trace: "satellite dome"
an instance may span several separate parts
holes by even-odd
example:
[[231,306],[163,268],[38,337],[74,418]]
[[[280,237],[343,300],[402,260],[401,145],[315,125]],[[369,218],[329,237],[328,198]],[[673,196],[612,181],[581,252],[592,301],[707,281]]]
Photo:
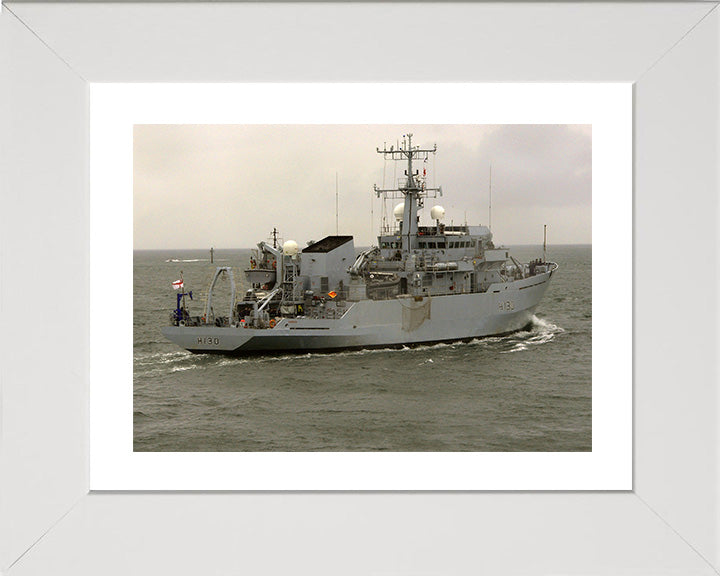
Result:
[[438,205],[431,207],[431,218],[434,220],[441,220],[443,219],[445,214],[445,210],[442,206]]
[[394,215],[395,219],[399,221],[403,219],[404,209],[404,202],[400,202],[402,203],[397,204],[394,209]]
[[287,240],[283,245],[283,254],[287,256],[294,256],[299,252],[299,248],[296,242],[292,240]]

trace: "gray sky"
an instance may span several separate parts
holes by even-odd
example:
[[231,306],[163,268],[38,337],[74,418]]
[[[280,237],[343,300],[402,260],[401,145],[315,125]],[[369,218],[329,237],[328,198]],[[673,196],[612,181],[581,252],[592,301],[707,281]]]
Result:
[[[382,213],[382,203],[372,192],[373,183],[393,188],[394,164],[375,152],[377,147],[394,144],[410,131],[414,134],[413,143],[429,149],[437,142],[438,152],[426,164],[429,185],[443,186],[443,197],[428,201],[421,212],[421,223],[430,223],[430,206],[439,204],[445,207],[445,223],[488,224],[488,195],[490,167],[492,163],[492,230],[496,244],[541,244],[543,224],[547,224],[549,244],[591,243],[591,214],[592,138],[590,125],[137,125],[134,132],[134,249],[187,248],[247,248],[267,238],[274,225],[285,240],[296,240],[301,246],[335,232],[335,176],[339,181],[339,233],[354,235],[356,246],[375,244]],[[404,167],[398,162],[396,177],[402,177]],[[396,201],[387,201],[389,218]]]

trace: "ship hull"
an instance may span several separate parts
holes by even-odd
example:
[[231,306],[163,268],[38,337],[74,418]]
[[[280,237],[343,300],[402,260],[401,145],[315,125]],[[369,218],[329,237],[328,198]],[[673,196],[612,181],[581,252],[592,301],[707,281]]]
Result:
[[479,293],[399,298],[389,300],[349,302],[345,313],[338,319],[282,318],[275,327],[262,329],[233,327],[197,326],[168,326],[162,329],[163,336],[191,352],[236,355],[244,355],[262,353],[328,351],[345,349],[407,346],[445,341],[465,340],[510,333],[526,327],[532,320],[533,315],[549,284],[554,270],[517,281],[492,285],[487,292]]

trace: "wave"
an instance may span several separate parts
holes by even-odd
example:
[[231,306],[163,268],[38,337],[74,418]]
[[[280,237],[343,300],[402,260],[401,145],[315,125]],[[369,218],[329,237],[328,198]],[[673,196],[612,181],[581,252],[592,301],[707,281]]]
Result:
[[176,362],[179,360],[186,360],[194,357],[192,353],[183,350],[181,351],[146,353],[136,353],[134,357],[135,364],[142,366],[147,365],[168,364]]
[[[210,262],[210,258],[192,259],[182,259],[173,258],[164,260],[167,263],[185,263],[206,262]],[[229,260],[227,259],[221,259],[215,258],[212,262],[224,262]]]
[[170,368],[170,372],[175,372],[191,370],[198,368],[198,364],[189,364],[191,365],[183,366],[174,366]]
[[170,259],[166,259],[165,262],[168,263],[180,263],[201,262],[207,262],[210,260],[208,259],[181,259],[174,258]]
[[531,320],[531,324],[528,329],[520,331],[506,337],[504,341],[512,346],[509,349],[500,351],[500,353],[512,353],[525,351],[535,346],[545,344],[554,340],[556,335],[565,331],[564,329],[547,320],[534,316]]

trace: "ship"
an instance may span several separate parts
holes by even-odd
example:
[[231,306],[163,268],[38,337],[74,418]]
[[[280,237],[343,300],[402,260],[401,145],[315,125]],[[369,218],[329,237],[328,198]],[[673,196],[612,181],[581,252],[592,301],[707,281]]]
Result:
[[[506,247],[494,245],[490,226],[444,225],[445,211],[439,204],[430,209],[431,225],[420,225],[419,212],[429,200],[442,196],[442,187],[429,187],[425,166],[438,147],[424,148],[412,144],[412,134],[406,134],[395,146],[376,148],[383,159],[401,163],[405,174],[394,182],[395,188],[372,187],[378,198],[401,201],[394,207],[392,223],[382,224],[377,245],[361,250],[355,248],[353,236],[336,234],[311,242],[301,250],[296,241],[280,242],[275,228],[271,239],[258,243],[244,272],[248,289],[238,292],[232,267],[219,266],[214,271],[201,314],[191,315],[192,291],[186,291],[183,279],[173,284],[178,290],[169,323],[160,330],[166,338],[190,352],[234,355],[323,352],[351,349],[390,348],[443,342],[462,341],[513,333],[529,326],[559,264],[547,261],[545,237],[542,257],[521,264]],[[230,304],[226,315],[215,314],[214,292],[220,279],[230,279]]]

